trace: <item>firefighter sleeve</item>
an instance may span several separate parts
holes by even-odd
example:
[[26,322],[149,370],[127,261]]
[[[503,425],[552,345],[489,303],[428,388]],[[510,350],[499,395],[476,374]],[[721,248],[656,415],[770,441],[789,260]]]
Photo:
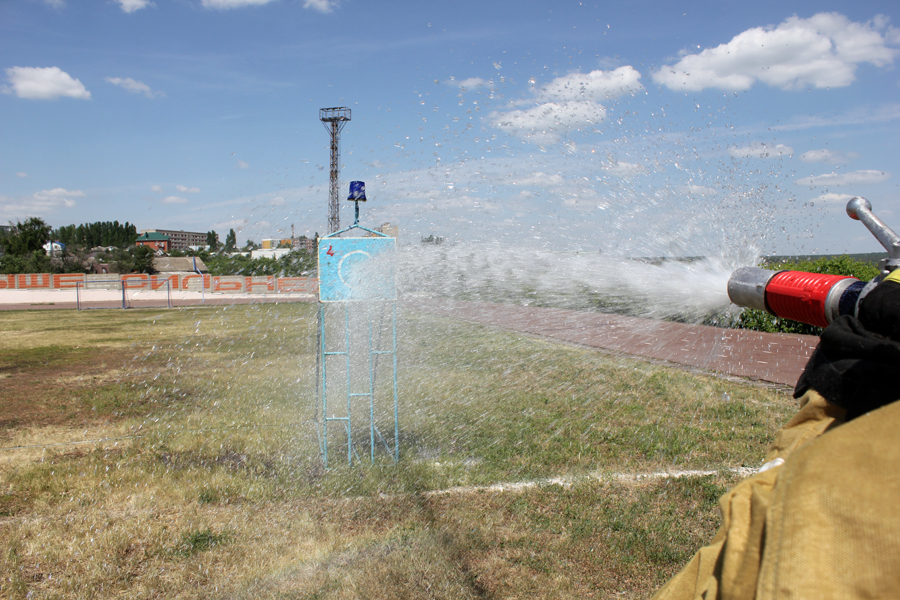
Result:
[[745,600],[894,597],[900,586],[900,483],[900,373],[900,270],[893,273],[862,300],[858,317],[840,316],[824,331],[819,344],[799,380],[795,394],[802,406],[792,420],[779,432],[760,472],[738,484],[721,498],[722,526],[711,544],[701,549],[684,569],[655,595],[658,600],[722,599]]

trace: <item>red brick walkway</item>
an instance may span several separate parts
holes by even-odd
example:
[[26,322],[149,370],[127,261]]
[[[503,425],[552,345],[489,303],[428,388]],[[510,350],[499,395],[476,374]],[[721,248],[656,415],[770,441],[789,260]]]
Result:
[[414,299],[403,303],[409,308],[480,324],[499,327],[580,345],[671,362],[718,373],[760,380],[793,387],[818,341],[816,336],[776,334],[684,324],[598,313],[491,303],[427,299]]

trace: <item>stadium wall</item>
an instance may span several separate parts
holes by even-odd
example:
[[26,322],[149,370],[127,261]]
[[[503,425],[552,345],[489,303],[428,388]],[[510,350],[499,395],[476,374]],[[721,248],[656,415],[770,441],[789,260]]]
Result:
[[187,273],[151,275],[145,274],[54,274],[27,274],[0,275],[0,289],[36,290],[47,289],[74,289],[80,284],[86,288],[104,288],[112,281],[122,281],[125,288],[131,290],[154,290],[165,289],[167,279],[173,291],[189,291],[217,293],[261,294],[296,293],[318,293],[318,278],[300,277],[250,276],[215,276]]

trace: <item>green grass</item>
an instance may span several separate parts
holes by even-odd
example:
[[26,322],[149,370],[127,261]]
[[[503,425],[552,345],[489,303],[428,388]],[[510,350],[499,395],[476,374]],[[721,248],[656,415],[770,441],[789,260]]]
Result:
[[175,552],[183,556],[189,556],[194,554],[212,549],[214,547],[227,542],[229,537],[227,534],[217,534],[213,532],[207,527],[201,531],[194,531],[186,532],[182,537],[180,543],[176,546]]
[[[8,451],[0,473],[0,543],[8,548],[0,568],[16,575],[0,583],[0,596],[78,598],[98,594],[137,597],[226,596],[230,597],[407,598],[645,596],[676,570],[716,529],[716,497],[736,481],[728,468],[761,463],[768,441],[793,410],[790,398],[774,391],[426,315],[406,314],[400,324],[401,460],[395,467],[383,454],[350,469],[337,458],[323,470],[316,427],[314,305],[285,304],[157,311],[145,310],[0,314],[2,361],[23,383],[41,381],[51,402],[7,431],[10,447],[19,439],[54,444],[78,437],[87,429],[116,442],[53,446],[29,452]],[[604,475],[696,468],[720,471],[721,475],[619,484]],[[564,476],[574,483],[500,492],[482,488],[444,493],[448,488],[539,480]],[[339,458],[345,441],[335,427],[328,438]],[[386,365],[379,366],[379,390],[384,391]],[[67,418],[47,421],[51,412],[64,410]]]

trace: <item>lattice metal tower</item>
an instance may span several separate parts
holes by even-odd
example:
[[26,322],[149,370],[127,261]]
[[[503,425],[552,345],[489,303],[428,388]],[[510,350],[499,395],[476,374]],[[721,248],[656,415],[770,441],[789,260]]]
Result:
[[325,127],[329,131],[331,138],[330,190],[329,201],[328,234],[333,233],[340,229],[339,204],[340,141],[340,133],[343,128],[351,119],[351,111],[348,107],[320,108],[319,117]]

